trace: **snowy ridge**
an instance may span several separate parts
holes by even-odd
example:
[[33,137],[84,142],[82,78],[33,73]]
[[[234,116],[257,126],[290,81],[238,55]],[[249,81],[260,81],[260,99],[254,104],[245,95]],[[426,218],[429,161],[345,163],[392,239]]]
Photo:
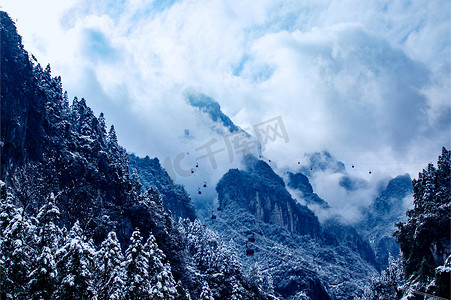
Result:
[[[261,272],[272,280],[276,294],[285,299],[298,299],[296,295],[303,293],[311,299],[348,299],[351,294],[357,296],[364,292],[361,288],[369,284],[372,277],[379,273],[370,263],[365,261],[356,253],[344,246],[328,246],[321,242],[305,236],[301,236],[291,233],[285,228],[260,221],[243,209],[232,205],[218,213],[217,219],[206,221],[208,226],[218,231],[224,240],[232,239],[237,246],[238,255],[244,266],[249,269],[257,262]],[[248,258],[245,254],[247,239],[253,233],[255,237],[255,244],[249,245],[256,250],[254,256]]]

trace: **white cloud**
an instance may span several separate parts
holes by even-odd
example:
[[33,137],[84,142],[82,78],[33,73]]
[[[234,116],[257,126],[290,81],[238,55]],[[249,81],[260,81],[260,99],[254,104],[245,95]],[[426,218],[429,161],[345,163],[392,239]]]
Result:
[[64,86],[72,96],[85,97],[97,113],[104,111],[109,122],[115,124],[121,141],[128,149],[142,155],[157,156],[161,159],[185,151],[186,146],[179,138],[187,127],[199,137],[192,146],[200,145],[213,136],[204,126],[206,122],[183,100],[183,92],[188,88],[194,88],[217,99],[225,112],[243,129],[276,116],[282,116],[290,138],[289,144],[282,140],[269,144],[265,154],[281,166],[294,164],[304,153],[327,149],[344,162],[358,164],[362,177],[369,169],[392,176],[410,171],[412,177],[429,162],[435,162],[442,145],[450,147],[450,18],[449,1],[410,2],[396,1],[247,1],[195,0],[171,1],[167,6],[158,1],[44,1],[6,0],[2,7],[15,18],[27,49],[34,53],[42,64],[51,63],[54,75],[62,75]]

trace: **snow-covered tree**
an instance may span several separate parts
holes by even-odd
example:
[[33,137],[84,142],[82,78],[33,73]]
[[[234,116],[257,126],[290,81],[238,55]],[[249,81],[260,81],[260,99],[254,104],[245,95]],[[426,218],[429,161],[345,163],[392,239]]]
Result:
[[3,231],[6,229],[16,213],[16,207],[14,203],[14,199],[7,186],[3,181],[0,181],[0,201],[1,199],[0,206],[0,232],[3,238]]
[[115,128],[112,124],[108,132],[107,139],[107,149],[110,154],[117,159],[121,158],[122,148],[119,146]]
[[108,135],[108,145],[110,150],[113,151],[117,150],[118,148],[118,141],[115,128],[114,125],[112,125],[109,130]]
[[13,298],[22,297],[27,294],[27,280],[34,251],[32,247],[35,230],[34,226],[27,218],[23,209],[15,207],[13,196],[7,193],[5,204],[3,201],[0,209],[1,221],[0,251],[1,255],[0,261],[2,273],[1,284],[2,294],[7,297]]
[[[179,226],[183,227],[182,232],[184,232],[186,237],[186,247],[192,257],[193,263],[204,276],[199,280],[201,288],[204,281],[208,284],[215,297],[222,297],[240,299],[247,298],[251,294],[257,295],[258,291],[248,292],[249,286],[245,287],[245,279],[241,272],[241,266],[237,258],[234,250],[220,240],[219,236],[216,233],[202,225],[198,220],[191,222],[188,220],[179,221]],[[203,291],[199,290],[197,296]]]
[[37,228],[38,240],[38,246],[46,246],[50,248],[58,247],[61,237],[61,231],[58,226],[60,218],[60,211],[56,204],[56,199],[54,193],[51,193],[47,200],[47,203],[44,204],[39,211],[37,217],[38,224]]
[[401,257],[395,260],[391,254],[389,256],[389,265],[387,269],[383,271],[380,277],[374,277],[370,286],[366,289],[362,298],[364,300],[394,300],[398,299],[402,296],[404,288],[404,277],[402,264]]
[[22,209],[18,209],[16,214],[3,234],[4,240],[2,243],[2,249],[1,249],[3,257],[2,262],[3,263],[2,268],[6,279],[3,285],[5,289],[10,291],[12,294],[19,295],[26,292],[26,281],[28,277],[29,268],[31,264],[31,259],[30,255],[33,255],[33,250],[27,242],[25,234],[29,232],[27,227],[29,227],[23,217]]
[[150,283],[152,288],[151,295],[151,299],[175,299],[177,295],[177,292],[175,287],[176,285],[172,274],[170,265],[168,263],[164,263],[165,257],[164,253],[159,249],[156,243],[155,238],[150,232],[149,237],[144,246],[144,252],[149,254],[149,267]]
[[107,134],[107,130],[106,132],[107,127],[106,126],[106,122],[105,117],[103,112],[102,112],[97,119],[98,121],[98,123],[95,129],[97,133],[99,139],[102,145],[104,145],[106,144]]
[[178,281],[176,287],[175,286],[177,293],[177,299],[180,300],[191,300],[191,296],[190,295],[187,291],[183,286],[182,282],[180,281]]
[[237,280],[233,280],[231,283],[231,294],[229,299],[234,300],[244,299],[249,298],[247,294],[247,292],[243,287]]
[[263,277],[259,266],[257,262],[251,267],[251,268],[248,275],[248,279],[249,285],[253,286],[257,291],[263,291]]
[[[442,266],[450,254],[450,227],[451,193],[450,180],[451,176],[450,157],[450,151],[443,148],[436,167],[431,164],[419,174],[418,179],[413,179],[414,201],[414,208],[407,212],[408,220],[397,224],[398,228],[395,234],[404,258],[403,264],[406,280],[410,285],[414,285],[416,289],[440,296],[449,298],[450,294],[449,287],[449,273],[437,273],[437,267]],[[447,282],[443,285],[437,284],[439,282]]]
[[61,231],[58,225],[60,216],[60,212],[55,202],[55,197],[52,192],[47,201],[40,210],[37,216],[37,236],[36,247],[37,257],[29,276],[29,289],[30,296],[34,299],[50,299],[53,293],[56,288],[57,274],[55,255],[61,240]]
[[51,299],[54,292],[56,288],[57,278],[58,273],[56,268],[55,253],[49,246],[44,246],[40,248],[40,252],[37,257],[32,270],[29,275],[29,289],[28,296],[33,299]]
[[102,242],[100,249],[96,255],[97,268],[96,275],[96,285],[98,289],[98,299],[109,299],[116,300],[125,298],[123,288],[125,284],[125,269],[123,265],[124,259],[118,239],[115,232],[110,232],[106,240]]
[[144,246],[142,243],[143,238],[142,237],[139,230],[134,230],[130,239],[130,244],[125,253],[125,260],[126,276],[127,276],[124,288],[125,295],[125,299],[150,299],[152,288],[150,284],[149,265],[149,253],[144,250]]
[[107,151],[112,159],[115,161],[118,172],[120,172],[121,176],[127,174],[128,176],[128,165],[129,161],[125,149],[119,145],[114,125],[113,124],[108,132],[107,141]]
[[268,294],[273,296],[275,292],[274,289],[274,281],[272,276],[271,273],[267,272],[265,274],[264,272],[263,283],[263,290]]
[[204,300],[214,300],[213,294],[207,282],[205,280],[202,285],[202,288],[199,299]]
[[93,132],[92,124],[95,117],[90,107],[86,105],[86,101],[83,97],[82,100],[74,99],[72,107],[73,117],[75,125],[75,129],[81,134],[85,136],[91,136]]
[[95,250],[92,243],[83,234],[78,220],[73,226],[68,235],[61,249],[56,253],[57,261],[58,279],[57,288],[54,294],[55,298],[66,299],[93,299],[96,295],[96,291],[94,285],[94,266]]

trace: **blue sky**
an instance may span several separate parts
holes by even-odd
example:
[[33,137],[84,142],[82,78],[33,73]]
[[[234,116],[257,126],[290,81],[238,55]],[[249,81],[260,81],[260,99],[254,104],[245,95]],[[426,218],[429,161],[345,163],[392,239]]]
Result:
[[186,103],[184,96],[187,90],[195,90],[214,98],[237,125],[246,128],[278,116],[282,117],[290,139],[274,142],[265,149],[265,155],[277,163],[280,168],[293,166],[307,152],[328,150],[346,164],[357,164],[359,175],[368,177],[368,168],[381,177],[409,172],[413,178],[429,162],[435,163],[442,146],[450,147],[450,77],[450,2],[437,0],[427,1],[350,1],[285,1],[269,0],[257,1],[195,0],[161,1],[4,0],[2,6],[17,22],[17,26],[27,50],[35,55],[42,64],[51,63],[53,75],[61,75],[70,96],[84,97],[97,114],[103,111],[109,123],[115,124],[120,141],[128,150],[140,155],[158,156],[160,160],[176,156],[188,147],[181,137],[187,128],[196,134],[190,146],[201,145],[213,136],[205,127],[208,122]]

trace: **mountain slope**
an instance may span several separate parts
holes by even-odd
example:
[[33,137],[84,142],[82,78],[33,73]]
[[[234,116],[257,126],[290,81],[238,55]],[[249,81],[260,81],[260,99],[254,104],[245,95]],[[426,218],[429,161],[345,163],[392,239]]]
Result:
[[210,97],[206,96],[207,95],[191,92],[187,94],[187,100],[190,105],[197,108],[202,112],[208,115],[213,122],[218,123],[222,125],[227,128],[230,133],[233,133],[241,129],[234,124],[230,118],[222,112],[219,103]]
[[[376,268],[370,263],[362,258],[360,254],[355,251],[355,246],[351,247],[345,243],[335,244],[325,242],[314,239],[307,235],[303,236],[291,233],[287,228],[278,225],[266,223],[259,219],[235,202],[232,202],[219,212],[215,212],[216,219],[211,219],[206,221],[207,226],[218,232],[223,240],[232,240],[236,247],[238,259],[249,272],[257,264],[263,282],[271,282],[270,286],[262,286],[270,290],[271,286],[277,296],[286,299],[350,299],[362,295],[364,287],[370,284],[372,276],[378,275]],[[254,249],[254,256],[246,256],[247,247]],[[249,243],[248,238],[254,236],[255,243]],[[366,243],[366,248],[372,251],[368,243]],[[360,239],[359,244],[365,243]]]
[[[233,169],[224,175],[217,186],[220,209],[214,214],[216,218],[207,221],[207,225],[217,231],[226,240],[232,239],[237,243],[238,255],[243,265],[250,269],[256,261],[265,281],[273,282],[275,294],[285,299],[323,299],[348,299],[362,294],[364,286],[369,284],[372,276],[377,274],[377,266],[371,246],[352,227],[343,225],[337,222],[321,226],[313,212],[297,203],[289,194],[283,181],[266,163],[251,156],[246,156],[246,170]],[[256,252],[253,256],[246,256],[247,246]],[[255,243],[248,242],[248,237],[255,237]]]
[[24,50],[14,24],[5,12],[1,12],[1,58],[2,67],[1,78],[2,82],[1,141],[1,179],[10,186],[18,202],[29,213],[35,216],[51,193],[57,195],[57,205],[61,212],[60,225],[69,228],[78,220],[95,243],[99,243],[106,238],[109,232],[115,231],[122,247],[126,246],[133,231],[138,228],[146,239],[152,230],[160,247],[169,253],[168,260],[174,260],[174,266],[179,264],[176,254],[183,249],[169,215],[160,208],[149,209],[144,195],[142,195],[139,182],[130,178],[128,167],[128,157],[125,151],[118,143],[114,127],[107,132],[104,116],[95,117],[84,99],[75,98],[70,106],[67,96],[63,91],[60,77],[52,77],[50,66],[43,69],[36,61],[32,62],[28,59],[28,53]]
[[232,201],[249,211],[257,218],[267,223],[274,224],[287,228],[291,232],[301,235],[309,235],[315,238],[320,238],[320,227],[319,222],[315,215],[306,206],[302,206],[292,199],[290,195],[285,188],[285,184],[279,176],[275,174],[269,165],[262,160],[258,160],[252,156],[247,156],[246,161],[247,171],[241,171],[233,169],[226,173],[217,185],[218,198],[220,207],[227,207]]
[[412,181],[414,194],[414,207],[407,212],[407,221],[396,224],[398,228],[395,233],[396,238],[400,246],[403,257],[404,274],[407,281],[405,295],[409,294],[410,289],[414,289],[431,294],[446,298],[450,298],[451,254],[450,229],[451,189],[450,183],[451,179],[451,151],[442,147],[442,154],[438,157],[437,168],[430,164]]
[[405,218],[405,214],[406,208],[405,199],[412,196],[413,191],[411,179],[409,175],[405,174],[392,179],[388,183],[386,187],[374,201],[370,207],[363,211],[363,216],[362,220],[356,227],[366,239],[370,241],[373,248],[376,254],[377,260],[382,270],[388,268],[389,258],[389,254],[396,258],[398,257],[400,251],[399,246],[392,235],[395,229],[395,224]]
[[301,173],[295,173],[288,172],[288,182],[287,186],[292,189],[302,192],[302,199],[305,200],[307,205],[315,204],[319,206],[324,209],[330,208],[327,202],[319,197],[316,193],[313,192],[313,188],[309,181],[308,177]]
[[[104,114],[96,118],[84,99],[75,98],[70,104],[59,77],[52,77],[50,66],[43,69],[36,61],[31,62],[12,21],[5,12],[0,12],[1,54],[1,122],[0,239],[1,297],[14,299],[45,298],[85,299],[89,298],[110,299],[113,295],[117,299],[137,299],[150,298],[181,299],[198,298],[208,288],[215,299],[231,298],[232,292],[244,299],[268,299],[268,296],[251,286],[242,272],[240,264],[227,254],[227,246],[209,232],[204,232],[201,226],[188,220],[176,224],[168,212],[164,210],[162,196],[152,188],[143,193],[141,183],[129,171],[129,156],[119,144],[113,125],[107,132]],[[157,172],[155,182],[170,190],[174,187],[156,161],[149,161],[150,169]],[[204,249],[203,256],[196,256],[195,246]],[[186,198],[181,198],[185,207],[190,207]],[[175,187],[176,191],[183,197],[183,190]],[[105,287],[105,280],[113,286]],[[212,273],[203,274],[204,269]],[[106,279],[114,275],[110,282]]]
[[164,209],[170,210],[175,219],[182,218],[188,218],[193,221],[196,217],[195,209],[186,190],[180,185],[175,184],[166,171],[162,167],[158,159],[157,158],[151,159],[147,156],[144,158],[140,158],[130,153],[129,158],[129,166],[132,173],[136,171],[136,173],[141,183],[144,191],[152,187],[157,188],[162,197]]

